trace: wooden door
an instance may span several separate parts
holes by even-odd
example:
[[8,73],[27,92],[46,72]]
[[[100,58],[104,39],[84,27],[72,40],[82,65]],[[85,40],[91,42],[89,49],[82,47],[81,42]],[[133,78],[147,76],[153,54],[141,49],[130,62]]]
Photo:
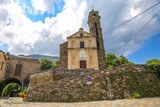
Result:
[[86,68],[86,60],[81,60],[80,63],[80,68]]
[[16,66],[14,76],[19,76],[20,78],[22,69],[22,64],[16,64]]

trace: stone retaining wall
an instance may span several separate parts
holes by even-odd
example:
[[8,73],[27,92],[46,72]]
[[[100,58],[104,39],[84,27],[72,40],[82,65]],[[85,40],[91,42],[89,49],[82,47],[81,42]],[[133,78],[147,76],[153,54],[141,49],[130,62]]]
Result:
[[118,99],[138,97],[151,97],[160,96],[160,78],[158,78],[158,74],[160,66],[159,66],[155,69],[151,69],[146,67],[142,65],[127,65],[129,66],[124,66],[116,67],[112,69],[97,71],[89,70],[87,74],[86,72],[88,71],[79,70],[81,71],[78,70],[74,72],[69,70],[58,70],[53,73],[55,76],[58,74],[62,76],[60,79],[54,80],[54,79],[49,83],[38,85],[30,90],[26,99],[24,99],[25,101],[38,102],[70,102],[89,101],[93,101],[114,99]]
[[57,69],[55,70],[47,70],[40,73],[38,73],[31,75],[30,80],[30,87],[33,88],[37,86],[42,85],[48,84],[53,81],[56,81],[66,78],[76,77],[92,73],[93,72],[95,71],[92,69],[77,69],[73,70],[61,69]]

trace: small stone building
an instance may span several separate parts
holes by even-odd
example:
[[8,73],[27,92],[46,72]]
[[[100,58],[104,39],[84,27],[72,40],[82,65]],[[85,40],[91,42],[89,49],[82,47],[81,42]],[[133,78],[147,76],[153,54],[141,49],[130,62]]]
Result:
[[67,38],[67,42],[64,43],[60,45],[60,68],[69,69],[93,69],[97,70],[101,69],[105,69],[106,65],[105,59],[104,57],[105,53],[103,41],[102,30],[100,22],[100,18],[101,18],[98,13],[98,11],[91,10],[88,17],[89,33],[83,30],[83,28],[80,28],[79,31],[68,37]]
[[40,71],[40,61],[37,59],[33,59],[25,57],[17,56],[12,55],[4,53],[3,51],[0,51],[0,80],[4,79],[4,80],[9,78],[13,78],[19,80],[20,82],[22,81],[32,74]]

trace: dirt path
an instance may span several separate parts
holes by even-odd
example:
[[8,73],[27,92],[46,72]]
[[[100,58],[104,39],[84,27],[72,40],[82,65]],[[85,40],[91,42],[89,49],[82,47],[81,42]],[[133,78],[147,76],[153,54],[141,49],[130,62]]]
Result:
[[8,99],[0,99],[0,107],[160,107],[160,98],[152,98],[136,99],[127,99],[121,100],[105,101],[89,102],[73,103],[39,103],[39,102],[37,103],[23,102],[23,99],[19,98],[9,98],[11,99],[6,100]]

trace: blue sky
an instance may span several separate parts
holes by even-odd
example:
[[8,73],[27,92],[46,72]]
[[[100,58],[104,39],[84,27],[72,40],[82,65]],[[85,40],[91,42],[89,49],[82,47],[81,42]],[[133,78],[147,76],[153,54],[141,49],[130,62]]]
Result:
[[[30,0],[23,1],[19,0],[21,1],[18,3],[21,7],[24,3],[25,4],[29,7],[24,6],[23,9],[25,11],[25,15],[31,20],[35,22],[39,21],[43,21],[41,22],[45,23],[45,19],[46,17],[53,18],[51,17],[56,17],[56,15],[62,11],[64,5],[64,1],[63,0],[59,0],[58,4],[57,2],[55,2],[53,3],[53,7],[49,8],[49,10],[44,12],[45,13],[41,13],[41,12],[39,9],[35,15],[34,10],[34,8],[32,4],[32,1]],[[53,11],[54,9],[54,13]]]
[[[23,54],[35,54],[54,55],[59,56],[59,45],[65,41],[67,36],[69,36],[77,31],[82,26],[87,32],[88,30],[87,20],[89,11],[93,8],[98,11],[101,16],[101,24],[104,38],[104,42],[105,48],[106,53],[114,53],[117,55],[123,55],[127,57],[131,61],[135,63],[140,64],[145,63],[146,60],[154,58],[160,58],[160,14],[155,17],[143,31],[138,34],[137,37],[132,39],[126,44],[126,41],[130,38],[144,25],[160,10],[159,5],[148,11],[126,24],[110,32],[104,32],[115,26],[133,17],[146,9],[159,2],[159,0],[133,0],[129,1],[123,0],[116,1],[110,0],[101,0],[101,2],[98,0],[36,0],[1,0],[0,3],[0,50],[11,53],[16,55]],[[117,47],[122,47],[118,49]]]
[[5,52],[8,52],[8,45],[6,44],[2,44],[1,46],[0,44],[0,49]]
[[145,41],[145,43],[141,46],[143,47],[141,47],[137,50],[132,53],[132,54],[127,57],[129,60],[137,64],[142,64],[146,62],[146,60],[151,60],[149,59],[155,58],[160,59],[160,33],[152,37]]

